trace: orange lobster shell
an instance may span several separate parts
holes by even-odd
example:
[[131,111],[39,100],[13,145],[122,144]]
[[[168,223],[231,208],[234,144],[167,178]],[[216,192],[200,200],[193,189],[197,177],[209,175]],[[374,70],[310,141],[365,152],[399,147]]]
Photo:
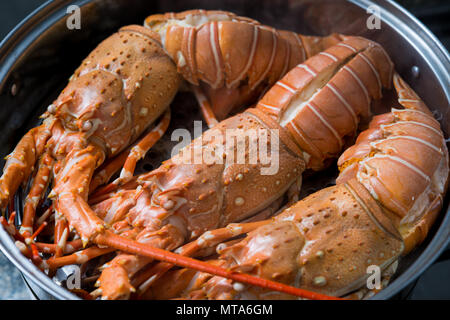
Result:
[[254,20],[223,11],[190,10],[185,12],[160,14],[149,16],[145,21],[144,25],[149,28],[160,33],[164,47],[177,64],[178,70],[185,80],[196,86],[200,85],[205,92],[211,103],[213,111],[218,120],[222,120],[234,109],[247,106],[297,64],[340,41],[341,37],[335,33],[327,37],[305,36],[293,32],[277,30],[271,27],[265,26]]

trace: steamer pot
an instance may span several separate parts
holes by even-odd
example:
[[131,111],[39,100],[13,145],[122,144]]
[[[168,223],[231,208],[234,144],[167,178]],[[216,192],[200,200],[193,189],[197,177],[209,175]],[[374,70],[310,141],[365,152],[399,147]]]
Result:
[[[37,118],[65,85],[68,78],[85,56],[102,40],[122,26],[131,23],[141,24],[146,16],[156,12],[177,11],[198,8],[227,10],[256,19],[265,24],[302,33],[323,35],[334,32],[364,36],[379,42],[391,56],[399,73],[420,95],[438,118],[447,138],[450,132],[450,107],[449,54],[430,31],[404,9],[392,1],[382,0],[173,0],[84,0],[70,1],[63,0],[45,3],[21,22],[0,44],[0,153],[2,157],[9,153],[21,137],[33,126],[37,124]],[[442,212],[423,244],[400,262],[400,266],[393,281],[372,299],[390,299],[416,280],[419,275],[439,256],[449,242],[450,230],[449,198],[447,194]],[[41,272],[20,253],[4,229],[0,227],[0,249],[22,273],[26,282],[37,299],[78,299],[74,295]],[[191,97],[183,96],[176,100],[174,109],[185,109],[175,113],[171,129],[192,125],[192,120],[201,118]],[[141,162],[139,169],[147,171],[169,156],[167,152],[170,142],[165,139],[153,149],[148,157],[153,159]],[[81,30],[69,30],[66,25],[68,5],[74,5],[81,7]],[[366,23],[368,18],[367,7],[378,5],[381,19],[381,29],[368,30]]]

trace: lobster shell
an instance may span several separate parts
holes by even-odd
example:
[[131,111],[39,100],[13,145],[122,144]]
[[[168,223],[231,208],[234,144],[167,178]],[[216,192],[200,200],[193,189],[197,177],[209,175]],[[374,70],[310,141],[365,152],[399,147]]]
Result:
[[[390,270],[400,256],[409,252],[423,240],[441,208],[449,174],[448,153],[442,131],[425,104],[396,73],[393,79],[403,110],[395,109],[388,113],[375,117],[367,130],[360,135],[355,144],[344,153],[339,161],[341,172],[337,180],[337,185],[323,189],[305,198],[249,233],[242,241],[232,241],[216,247],[219,257],[209,261],[216,266],[288,284],[296,287],[330,295],[341,296],[357,291],[352,297],[361,298],[368,289],[362,287],[366,281],[370,267],[377,266],[386,277],[382,285],[388,282]],[[188,271],[181,269],[167,274],[156,282],[147,293],[147,297],[158,298],[162,289],[164,298],[168,298],[169,293],[177,297],[205,299],[271,299],[275,298],[288,299],[288,295],[266,289],[263,281],[256,287],[234,282],[226,278]],[[184,280],[175,285],[170,279],[180,277]],[[207,235],[212,238],[213,230]]]
[[442,205],[442,197],[447,187],[448,169],[448,152],[440,126],[424,103],[397,74],[393,80],[400,97],[399,102],[407,109],[401,110],[394,110],[390,113],[375,117],[367,131],[360,135],[355,145],[346,150],[338,162],[342,172],[337,180],[338,184],[353,179],[357,179],[370,191],[372,196],[385,206],[387,213],[402,233],[406,246],[404,254],[410,251],[424,240]]
[[[161,219],[173,215],[181,217],[189,234],[188,239],[195,237],[206,231],[227,225],[229,223],[245,219],[268,207],[271,203],[283,195],[290,186],[297,180],[304,170],[304,162],[302,154],[287,132],[274,121],[257,110],[250,109],[243,113],[229,118],[202,134],[202,142],[198,138],[172,158],[164,162],[159,168],[139,177],[139,182],[146,189],[129,210],[130,224],[134,226],[145,226],[154,224],[156,211]],[[195,163],[194,153],[200,148],[218,152],[216,136],[221,133],[225,139],[220,143],[226,148],[226,130],[238,129],[244,132],[262,130],[268,130],[268,149],[270,151],[271,135],[276,134],[279,139],[279,169],[275,175],[261,175],[261,169],[268,166],[258,157],[256,163],[249,163],[248,154],[243,164],[237,163],[235,146],[232,150],[224,150],[224,156],[218,154],[221,160],[210,164],[203,162]],[[118,207],[115,196],[95,206],[98,216],[107,216],[109,211]],[[122,192],[117,196],[124,204],[128,201]],[[249,139],[245,139],[246,150],[248,150]],[[234,162],[226,162],[230,157],[234,157]]]
[[228,12],[220,11],[191,10],[179,13],[169,13],[162,15],[151,15],[145,21],[145,26],[160,33],[164,47],[177,64],[178,70],[186,81],[194,85],[200,85],[210,99],[214,113],[219,120],[223,119],[235,108],[240,108],[257,99],[260,94],[278,80],[289,70],[309,57],[340,41],[341,37],[336,34],[325,37],[304,36],[290,31],[280,31],[270,27],[262,25],[257,21]]

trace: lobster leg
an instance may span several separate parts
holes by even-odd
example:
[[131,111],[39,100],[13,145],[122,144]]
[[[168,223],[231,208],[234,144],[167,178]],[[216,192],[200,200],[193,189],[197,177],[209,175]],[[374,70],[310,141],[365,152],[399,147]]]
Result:
[[84,149],[71,151],[68,156],[65,164],[58,175],[56,181],[58,181],[50,195],[56,197],[56,206],[69,222],[78,232],[84,244],[86,244],[96,235],[104,229],[104,222],[94,212],[86,202],[89,190],[89,183],[97,164],[102,162],[103,154],[101,150],[93,146],[90,146]]
[[9,234],[17,241],[25,242],[24,241],[26,240],[24,238],[19,232],[14,224],[14,218],[16,214],[15,210],[14,212],[12,212],[8,220],[3,216],[0,216],[0,223]]
[[53,160],[47,151],[42,157],[39,162],[38,170],[35,177],[32,185],[25,201],[23,219],[23,221],[19,231],[25,238],[29,238],[33,232],[34,218],[35,218],[36,208],[39,202],[42,198],[44,194],[47,189],[52,168],[53,164]]
[[[39,252],[46,253],[55,254],[59,247],[57,244],[51,244],[39,242],[35,242],[35,244]],[[66,254],[70,254],[75,252],[82,248],[82,243],[81,239],[77,239],[66,243],[63,253]]]
[[[93,195],[89,197],[88,201],[90,205],[94,205],[111,198],[115,196],[117,194],[113,191],[119,186],[113,184],[109,184],[105,187],[112,188],[109,190],[105,189],[101,190],[97,190]],[[135,176],[127,183],[120,187],[120,191],[127,190],[131,190],[137,188],[139,184],[138,185],[137,181],[139,178],[139,176]]]
[[76,252],[73,254],[61,257],[53,257],[47,260],[43,263],[46,268],[55,269],[67,265],[84,263],[92,259],[105,254],[115,251],[115,248],[100,248],[96,246],[93,246],[86,249]]
[[50,207],[46,209],[46,211],[37,219],[36,224],[39,226],[45,222],[51,215],[53,211],[53,205],[50,205]]
[[45,123],[40,126],[32,129],[21,139],[12,153],[7,156],[7,161],[0,180],[0,208],[4,209],[16,192],[21,183],[27,180],[31,173],[33,172],[35,163],[44,150],[45,146],[50,134],[47,123]]
[[[94,193],[94,197],[98,194],[104,194],[108,191],[106,190],[101,191],[103,192],[99,192],[98,187],[108,182],[115,173],[122,168],[128,156],[129,150],[127,150],[122,152],[117,156],[108,162],[103,165],[94,175],[89,188]],[[111,190],[117,186],[112,186]]]
[[67,239],[68,239],[69,231],[65,217],[56,210],[55,215],[55,220],[54,239],[54,243],[56,246],[56,250],[54,256],[55,257],[57,257],[62,256],[65,250]]
[[163,136],[169,125],[170,121],[170,108],[168,108],[159,124],[154,127],[137,145],[132,148],[122,170],[119,178],[113,182],[114,184],[121,185],[129,181],[133,176],[137,161],[144,158],[149,149]]

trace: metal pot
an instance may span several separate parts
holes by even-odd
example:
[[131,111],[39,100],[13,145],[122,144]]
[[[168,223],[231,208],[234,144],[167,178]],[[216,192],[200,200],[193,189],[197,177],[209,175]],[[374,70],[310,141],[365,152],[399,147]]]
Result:
[[[38,116],[64,86],[68,78],[83,58],[103,39],[123,25],[134,23],[141,24],[144,18],[151,13],[183,10],[195,8],[229,10],[241,15],[249,16],[271,26],[309,34],[326,34],[333,32],[361,35],[381,43],[393,59],[397,70],[425,101],[440,121],[446,136],[450,133],[450,118],[449,54],[434,36],[410,14],[392,1],[380,0],[231,0],[224,1],[195,0],[172,1],[156,0],[151,2],[143,0],[80,0],[47,2],[22,21],[0,44],[0,154],[3,156],[10,152],[23,134],[36,124]],[[376,295],[373,299],[387,299],[392,297],[410,284],[438,257],[449,241],[450,229],[450,212],[447,196],[443,210],[425,242],[411,254],[402,260],[396,277],[388,287]],[[54,282],[40,271],[20,253],[7,233],[0,227],[0,249],[22,273],[38,299],[77,299],[74,295]],[[81,29],[70,30],[66,24],[68,5],[77,4],[81,9]],[[369,16],[367,8],[376,4],[381,18],[381,29],[369,30],[366,23]],[[164,158],[166,154],[161,154],[159,158]]]

